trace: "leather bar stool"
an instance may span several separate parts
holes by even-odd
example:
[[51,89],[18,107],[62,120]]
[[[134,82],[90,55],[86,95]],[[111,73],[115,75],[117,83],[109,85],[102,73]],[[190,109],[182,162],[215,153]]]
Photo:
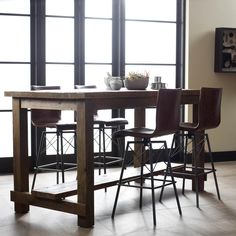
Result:
[[[120,149],[118,150],[120,156],[109,156],[106,154],[108,145],[113,143],[113,144],[117,145],[117,143],[114,139],[110,133],[114,132],[122,129],[128,124],[128,120],[124,118],[120,117],[116,118],[104,118],[98,117],[96,113],[94,116],[94,130],[99,132],[98,133],[98,141],[96,140],[94,141],[98,143],[98,155],[94,157],[95,159],[93,164],[98,165],[99,175],[101,174],[101,170],[103,170],[103,173],[106,174],[107,166],[112,165],[116,163],[122,163],[122,150]],[[95,89],[97,85],[75,85],[75,89]],[[110,132],[109,134],[108,131]]]
[[[31,117],[32,125],[37,128],[43,128],[40,140],[39,147],[37,147],[36,162],[34,170],[34,174],[31,189],[34,190],[37,173],[44,171],[56,171],[56,183],[59,184],[59,172],[62,176],[62,181],[64,184],[65,178],[65,171],[77,168],[76,167],[76,160],[75,163],[65,161],[64,153],[64,147],[73,147],[76,154],[75,136],[76,138],[75,132],[76,126],[76,122],[68,123],[63,123],[61,120],[61,111],[59,110],[31,109]],[[55,161],[45,161],[46,154],[46,150],[50,147],[54,149],[56,153]],[[30,88],[33,90],[56,90],[60,89],[60,86],[38,86],[34,85]],[[68,139],[64,136],[67,135],[73,136]]]
[[[213,129],[219,126],[221,119],[221,106],[222,92],[222,88],[209,88],[203,87],[200,91],[199,103],[198,114],[198,121],[195,123],[186,122],[180,123],[179,130],[182,132],[178,135],[185,138],[184,147],[184,166],[182,171],[175,172],[178,175],[183,175],[183,182],[182,193],[185,194],[185,179],[187,178],[194,179],[195,183],[196,199],[196,205],[199,209],[199,178],[206,178],[206,175],[212,173],[214,177],[214,180],[218,198],[220,201],[220,195],[214,163],[209,139],[209,135],[204,131],[206,130]],[[211,165],[209,168],[203,167],[198,166],[197,160],[199,159],[196,153],[199,153],[199,150],[204,150],[205,145],[207,147]],[[191,143],[192,147],[189,152],[192,151],[192,155],[189,155],[188,148]],[[187,164],[187,158],[190,158],[192,164]],[[196,151],[198,148],[198,152]]]
[[[114,133],[114,137],[119,138],[123,138],[128,136],[140,139],[137,141],[128,141],[126,147],[119,181],[115,199],[112,214],[112,218],[114,218],[116,209],[121,186],[140,188],[140,200],[139,205],[142,209],[142,201],[143,189],[151,189],[153,213],[153,222],[156,226],[155,194],[155,189],[160,188],[169,185],[173,185],[175,196],[180,216],[182,214],[181,207],[179,201],[174,178],[172,174],[172,169],[170,159],[167,148],[166,140],[153,140],[153,138],[160,137],[167,135],[174,134],[178,131],[180,115],[180,109],[181,89],[160,89],[157,98],[155,123],[157,128],[153,129],[142,127],[137,127],[129,129],[125,129],[118,131]],[[140,175],[136,178],[130,179],[123,179],[123,175],[127,167],[129,161],[128,154],[129,149],[132,150],[129,146],[134,144],[142,145],[142,151],[140,156],[135,155],[138,159],[140,163]],[[154,151],[152,145],[157,143],[162,145],[159,151],[163,151],[164,156],[163,157],[166,164],[166,172],[170,173],[171,179],[168,181],[166,177],[161,179],[154,178],[155,167],[160,164],[160,160],[154,160]],[[150,180],[152,186],[143,185],[144,179]],[[144,178],[144,167],[148,171],[150,176]],[[133,184],[130,182],[138,180],[139,184]],[[158,181],[160,184],[154,185],[154,181]],[[163,190],[160,197],[160,201],[161,201]]]
[[122,149],[119,149],[119,152],[120,156],[108,156],[106,153],[106,147],[110,144],[114,143],[114,144],[118,145],[118,144],[114,139],[107,131],[110,130],[110,132],[115,132],[124,128],[128,123],[128,121],[124,118],[117,118],[103,119],[96,117],[95,116],[94,123],[94,129],[98,129],[99,134],[98,135],[99,156],[95,156],[95,162],[93,162],[99,166],[99,174],[101,174],[101,166],[103,169],[105,175],[106,173],[107,166],[112,165],[116,163],[122,163]]

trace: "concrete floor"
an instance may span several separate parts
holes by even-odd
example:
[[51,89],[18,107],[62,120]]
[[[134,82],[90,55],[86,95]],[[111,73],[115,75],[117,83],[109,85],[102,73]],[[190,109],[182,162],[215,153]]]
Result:
[[[205,191],[200,194],[200,209],[195,208],[195,193],[191,191],[191,183],[187,180],[186,193],[184,197],[181,193],[181,179],[176,178],[178,191],[183,214],[182,217],[179,216],[174,196],[172,187],[166,187],[162,204],[158,202],[158,198],[160,190],[156,190],[156,202],[157,224],[156,228],[153,227],[152,216],[151,193],[147,189],[144,193],[144,201],[142,210],[139,209],[139,196],[138,189],[128,188],[122,188],[114,221],[111,220],[111,212],[113,205],[116,187],[107,188],[107,192],[101,190],[95,191],[95,213],[96,217],[95,226],[91,229],[85,229],[77,226],[77,216],[36,207],[31,207],[29,213],[22,215],[15,214],[13,204],[10,200],[10,190],[13,189],[13,179],[12,175],[0,175],[0,236],[57,236],[78,235],[83,236],[87,235],[92,236],[110,236],[114,235],[143,236],[155,235],[162,236],[177,235],[186,236],[208,236],[212,235],[217,236],[236,236],[236,230],[236,162],[222,162],[216,164],[217,173],[222,201],[217,200],[215,187],[212,175],[208,175],[208,180],[205,185]],[[39,184],[55,182],[55,173],[45,173],[38,176]],[[75,178],[75,173],[71,172],[67,174],[67,180]]]

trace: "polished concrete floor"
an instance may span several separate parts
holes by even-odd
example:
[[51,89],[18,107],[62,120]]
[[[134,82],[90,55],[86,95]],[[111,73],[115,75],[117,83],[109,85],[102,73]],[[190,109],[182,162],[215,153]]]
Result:
[[[200,209],[195,208],[195,193],[191,191],[191,185],[188,180],[187,189],[185,196],[181,195],[181,179],[176,179],[183,216],[179,216],[173,192],[171,187],[166,188],[162,204],[156,201],[157,223],[156,229],[153,227],[151,198],[150,191],[145,191],[143,207],[141,211],[138,205],[139,195],[137,189],[129,188],[122,188],[117,208],[117,212],[114,221],[111,220],[111,213],[116,187],[107,188],[107,192],[100,190],[95,192],[95,216],[96,214],[95,226],[91,229],[85,229],[77,226],[77,216],[36,207],[31,207],[29,213],[22,215],[14,214],[14,206],[10,199],[10,191],[13,187],[13,180],[12,175],[4,175],[0,176],[0,236],[7,236],[72,236],[76,235],[83,236],[87,235],[92,236],[110,236],[114,235],[141,236],[157,235],[162,236],[196,236],[208,236],[213,235],[236,236],[236,162],[223,162],[221,163],[216,163],[217,173],[222,201],[217,200],[216,192],[212,176],[208,175],[208,180],[205,185],[205,191],[200,194]],[[55,180],[55,173],[45,174],[38,175],[38,183],[42,185],[45,183],[50,184]],[[75,173],[71,172],[67,175],[67,179],[71,179],[75,178]],[[159,190],[156,190],[156,197],[158,200]]]

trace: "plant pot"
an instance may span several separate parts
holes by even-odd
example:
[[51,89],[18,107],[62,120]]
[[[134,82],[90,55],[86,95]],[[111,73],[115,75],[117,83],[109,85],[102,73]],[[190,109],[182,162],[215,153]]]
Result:
[[126,78],[125,79],[124,83],[126,88],[129,90],[145,90],[147,88],[149,81],[149,77],[145,77],[143,78],[134,79]]

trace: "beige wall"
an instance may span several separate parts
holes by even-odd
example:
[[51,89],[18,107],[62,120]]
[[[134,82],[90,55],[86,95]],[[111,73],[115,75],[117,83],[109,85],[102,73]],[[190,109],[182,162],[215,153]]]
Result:
[[188,87],[191,88],[198,89],[203,86],[216,87],[223,87],[222,114],[222,120],[219,128],[209,131],[213,151],[236,151],[236,74],[218,73],[214,73],[214,32],[216,27],[229,27],[236,28],[236,0],[189,0],[188,5],[188,31],[188,58],[187,73]]

